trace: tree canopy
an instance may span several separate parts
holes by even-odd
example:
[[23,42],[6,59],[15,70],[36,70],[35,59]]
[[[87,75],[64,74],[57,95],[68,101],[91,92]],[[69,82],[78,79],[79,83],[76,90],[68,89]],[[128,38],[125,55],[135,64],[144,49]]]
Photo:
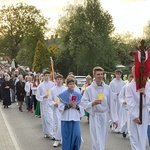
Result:
[[[46,24],[47,26],[47,20],[40,14],[40,10],[39,10],[34,6],[30,6],[26,4],[20,3],[19,3],[15,5],[17,6],[12,5],[8,6],[3,6],[1,10],[0,11],[0,49],[4,52],[10,56],[10,58],[14,58],[18,55],[17,54],[22,47],[23,45],[23,41],[27,40],[29,38],[30,43],[32,43],[33,42],[35,46],[34,38],[36,37],[37,40],[38,36],[39,35],[40,35],[39,38],[43,37],[44,39],[44,34],[46,33],[47,29]],[[35,49],[34,45],[31,50],[30,48],[31,51]],[[24,49],[26,49],[25,46]]]
[[91,69],[97,65],[99,65],[109,70],[113,69],[114,65],[114,61],[113,61],[115,53],[114,49],[113,48],[114,44],[111,38],[111,34],[113,33],[114,29],[113,20],[112,22],[112,17],[108,12],[103,10],[99,1],[97,0],[88,0],[82,5],[78,5],[74,6],[70,5],[66,8],[66,13],[59,21],[59,26],[57,30],[57,32],[60,38],[60,46],[59,44],[60,49],[58,53],[58,58],[57,62],[59,69],[63,68],[63,70],[60,70],[66,72],[73,71],[77,74],[84,73],[84,74],[88,74]]

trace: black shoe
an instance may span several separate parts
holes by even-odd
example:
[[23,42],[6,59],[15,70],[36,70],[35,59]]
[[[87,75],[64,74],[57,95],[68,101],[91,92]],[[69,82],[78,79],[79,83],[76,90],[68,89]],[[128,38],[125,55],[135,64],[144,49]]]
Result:
[[6,108],[5,104],[4,107],[5,108]]
[[126,136],[125,132],[124,131],[122,135],[125,139]]
[[20,107],[19,106],[19,111],[22,112],[23,112],[22,108]]
[[7,108],[9,108],[8,105]]

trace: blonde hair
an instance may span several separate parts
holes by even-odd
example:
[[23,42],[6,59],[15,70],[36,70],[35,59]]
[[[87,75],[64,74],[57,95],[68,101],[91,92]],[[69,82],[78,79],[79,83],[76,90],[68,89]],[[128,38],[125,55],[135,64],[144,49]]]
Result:
[[18,74],[18,79],[22,78],[24,77],[20,74],[19,76]]
[[95,75],[96,71],[104,71],[104,69],[102,67],[98,66],[96,67],[94,67],[93,70],[93,75]]

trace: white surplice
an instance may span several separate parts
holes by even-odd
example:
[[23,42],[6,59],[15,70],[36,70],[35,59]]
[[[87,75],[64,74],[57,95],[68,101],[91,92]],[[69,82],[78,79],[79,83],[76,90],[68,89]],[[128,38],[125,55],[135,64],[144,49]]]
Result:
[[66,87],[62,85],[63,86],[57,86],[57,85],[50,90],[51,91],[50,100],[50,105],[54,111],[53,113],[54,121],[53,119],[54,123],[53,122],[54,126],[54,138],[57,140],[61,140],[62,136],[61,138],[61,113],[59,111],[58,107],[53,106],[58,102],[55,101],[58,101],[58,97],[57,97],[60,93],[66,89]]
[[[104,150],[107,138],[108,133],[109,117],[109,111],[113,122],[116,122],[118,119],[117,113],[115,108],[115,104],[113,100],[113,94],[110,89],[108,85],[106,85],[103,81],[102,86],[97,86],[96,82],[94,80],[91,85],[87,87],[84,93],[81,102],[82,100],[82,105],[85,110],[90,114],[90,126],[89,124],[90,129],[90,133],[92,140],[92,150]],[[98,94],[99,94],[102,93],[104,94],[104,99],[103,97],[102,103],[94,106],[92,106],[92,103],[93,101],[98,99]]]
[[111,90],[113,93],[114,101],[117,112],[118,118],[119,119],[118,122],[118,128],[114,131],[119,132],[120,130],[120,106],[119,99],[117,94],[120,93],[120,92],[122,88],[125,84],[125,83],[122,79],[118,80],[115,78],[110,82],[110,84],[109,85]]
[[40,100],[40,105],[41,115],[42,125],[43,133],[48,135],[53,136],[53,110],[50,106],[50,98],[49,100],[50,95],[48,98],[43,98],[47,93],[48,90],[49,94],[51,94],[50,91],[51,88],[55,86],[55,84],[53,82],[49,81],[48,82],[44,81],[41,83],[40,84],[37,89],[36,98],[39,102]]
[[128,129],[128,125],[129,125],[127,121],[129,120],[127,118],[128,114],[127,104],[124,104],[124,103],[126,100],[126,86],[127,86],[129,82],[127,82],[126,85],[123,86],[119,94],[120,109],[120,127],[121,133],[125,132],[127,134],[129,127]]
[[147,106],[150,105],[150,84],[147,82],[145,89],[145,92],[146,96],[143,95],[143,100],[142,117],[142,124],[140,125],[137,124],[134,120],[139,117],[139,108],[140,94],[137,90],[136,92],[136,84],[134,80],[133,80],[127,85],[126,89],[126,93],[127,103],[128,110],[131,118],[131,134],[130,139],[131,149],[134,150],[146,150],[146,142],[147,136],[148,118],[148,110]]

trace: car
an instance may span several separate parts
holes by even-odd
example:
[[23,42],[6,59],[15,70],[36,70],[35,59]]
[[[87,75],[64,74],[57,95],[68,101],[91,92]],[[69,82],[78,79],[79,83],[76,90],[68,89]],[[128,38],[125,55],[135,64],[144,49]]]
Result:
[[75,76],[76,80],[76,84],[77,86],[81,91],[82,86],[86,83],[86,76]]

